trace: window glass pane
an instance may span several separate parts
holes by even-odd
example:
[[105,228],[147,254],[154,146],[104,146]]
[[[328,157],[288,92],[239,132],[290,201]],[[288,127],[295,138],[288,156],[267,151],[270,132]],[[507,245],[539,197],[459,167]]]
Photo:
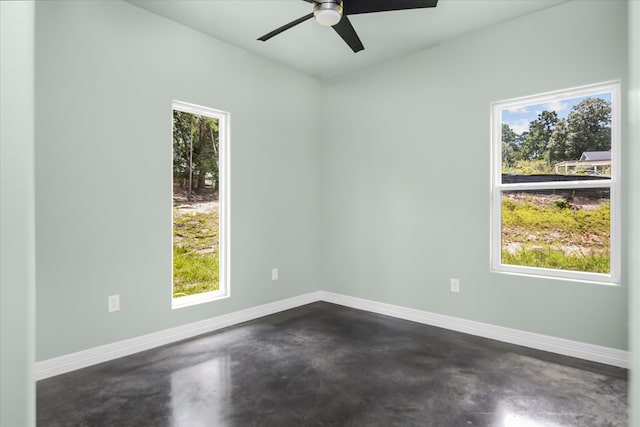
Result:
[[540,182],[570,179],[579,179],[584,177],[609,178],[612,170],[611,153],[611,136],[612,92],[605,92],[586,96],[558,98],[551,102],[534,102],[500,109],[501,129],[501,170],[503,183],[524,182]]
[[570,189],[515,191],[503,192],[501,213],[502,229],[501,254],[502,264],[610,274],[610,189],[596,188],[594,189]]
[[173,298],[219,290],[219,234],[220,236],[218,195],[219,183],[218,164],[219,154],[219,120],[215,118],[174,110],[173,115]]

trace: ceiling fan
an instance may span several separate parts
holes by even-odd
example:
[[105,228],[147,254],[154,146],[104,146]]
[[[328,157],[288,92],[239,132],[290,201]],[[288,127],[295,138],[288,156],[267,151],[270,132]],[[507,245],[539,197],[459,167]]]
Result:
[[313,12],[278,28],[262,36],[257,40],[265,41],[297,25],[314,17],[319,24],[325,26],[332,26],[338,35],[347,43],[354,53],[364,50],[364,47],[348,18],[349,15],[412,9],[436,7],[438,0],[302,0],[313,4]]

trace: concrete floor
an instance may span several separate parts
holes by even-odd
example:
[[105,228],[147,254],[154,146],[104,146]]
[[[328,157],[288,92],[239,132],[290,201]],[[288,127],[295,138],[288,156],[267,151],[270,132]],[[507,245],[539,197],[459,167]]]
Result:
[[619,369],[325,303],[315,303],[223,330],[38,382],[37,389],[37,417],[39,426],[327,426],[503,426],[508,427],[599,426],[627,426],[627,370]]

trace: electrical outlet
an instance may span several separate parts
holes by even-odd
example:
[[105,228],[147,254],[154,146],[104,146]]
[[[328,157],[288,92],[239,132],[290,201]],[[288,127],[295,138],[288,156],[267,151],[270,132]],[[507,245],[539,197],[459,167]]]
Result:
[[452,278],[450,282],[450,288],[451,292],[458,293],[460,292],[460,280],[455,278]]
[[278,279],[278,268],[272,268],[272,273],[271,275],[272,281],[277,281]]
[[120,298],[118,294],[114,295],[112,295],[108,297],[108,312],[112,312],[119,311],[120,309]]

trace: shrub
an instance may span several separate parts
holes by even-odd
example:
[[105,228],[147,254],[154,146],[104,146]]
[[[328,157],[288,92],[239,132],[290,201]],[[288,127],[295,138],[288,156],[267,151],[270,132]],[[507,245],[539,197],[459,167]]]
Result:
[[507,198],[504,198],[502,201],[502,205],[503,209],[506,209],[510,211],[514,211],[515,210],[517,205],[515,201],[511,199]]
[[563,199],[557,199],[559,200],[555,200],[554,203],[555,207],[556,207],[562,210],[563,209],[568,209],[570,206],[568,201]]
[[504,264],[601,273],[608,273],[610,268],[610,203],[607,201],[578,210],[568,209],[570,205],[566,199],[551,200],[551,196],[536,196],[529,194],[502,199],[502,239],[503,243],[502,260]]

